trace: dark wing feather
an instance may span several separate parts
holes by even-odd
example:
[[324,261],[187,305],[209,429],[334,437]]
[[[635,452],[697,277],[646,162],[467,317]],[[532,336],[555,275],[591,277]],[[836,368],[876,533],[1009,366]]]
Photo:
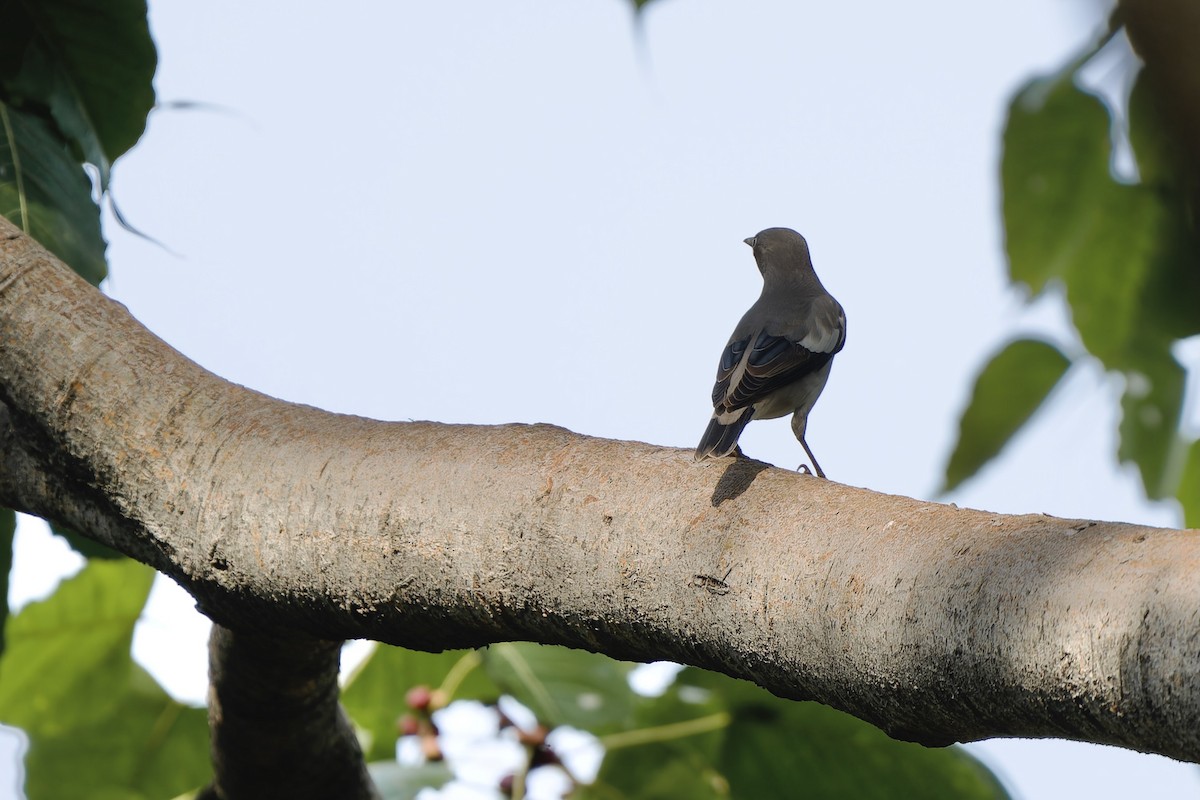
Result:
[[822,353],[814,352],[785,337],[759,332],[745,339],[730,343],[723,354],[713,394],[714,406],[728,410],[749,407],[776,391],[823,367],[836,352]]
[[718,371],[717,379],[712,392],[712,402],[715,407],[721,405],[728,389],[730,379],[743,357],[750,338],[737,341],[730,342],[722,353]]
[[753,410],[747,407],[735,418],[723,424],[716,414],[710,420],[695,453],[695,459],[699,461],[709,456],[720,457],[732,452],[736,446],[741,433],[753,416]]

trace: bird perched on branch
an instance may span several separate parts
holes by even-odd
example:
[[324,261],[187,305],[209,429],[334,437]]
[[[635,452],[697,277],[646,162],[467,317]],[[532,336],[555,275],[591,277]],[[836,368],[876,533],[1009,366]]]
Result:
[[743,241],[751,247],[764,282],[761,296],[742,317],[722,353],[713,392],[714,412],[695,454],[696,460],[727,455],[735,449],[742,430],[753,419],[772,419],[792,413],[792,429],[820,478],[825,476],[805,440],[807,417],[827,381],[833,356],[842,349],[846,336],[846,318],[841,305],[824,289],[813,268],[807,242],[802,235],[788,228],[769,228]]

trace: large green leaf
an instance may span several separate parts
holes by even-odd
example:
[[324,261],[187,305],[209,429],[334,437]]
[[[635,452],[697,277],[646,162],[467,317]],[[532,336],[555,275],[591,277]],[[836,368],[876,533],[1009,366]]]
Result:
[[534,712],[540,722],[549,727],[568,725],[599,734],[624,728],[630,720],[634,695],[628,684],[628,675],[635,665],[581,650],[528,643],[503,643],[488,647],[483,653],[485,667],[489,675],[503,690]]
[[139,140],[155,98],[152,83],[158,57],[148,29],[146,0],[9,0],[0,4],[0,28],[10,56],[0,61],[0,89],[12,104],[48,109],[59,130],[73,143],[76,153],[99,169],[103,186],[107,186],[110,165]]
[[23,229],[95,286],[106,276],[105,243],[100,232],[99,209],[93,200],[91,185],[77,160],[45,120],[0,102],[0,213]]
[[973,475],[1000,452],[1004,446],[1036,411],[1065,373],[1070,364],[1069,359],[1051,344],[1039,340],[1021,339],[1010,343],[991,359],[976,379],[971,399],[960,420],[957,441],[946,468],[943,491],[951,490]]
[[1186,376],[1183,369],[1165,348],[1160,351],[1147,351],[1137,360],[1138,368],[1126,371],[1126,383],[1122,399],[1119,457],[1122,461],[1132,461],[1138,466],[1147,495],[1155,499],[1172,496],[1178,483],[1178,472],[1173,469],[1175,448],[1180,445],[1178,426],[1182,411]]
[[1109,117],[1101,101],[1076,89],[1072,81],[1075,64],[1049,78],[1035,80],[1023,87],[1012,101],[1004,134],[1001,173],[1005,238],[1011,280],[1027,284],[1036,295],[1050,278],[1062,276],[1089,253],[1091,240],[1107,223],[1102,199],[1114,188],[1109,172],[1110,137]]
[[26,793],[31,797],[109,797],[154,799],[172,797],[206,783],[209,773],[206,712],[174,702],[130,656],[133,629],[148,594],[154,573],[138,563],[124,562],[93,562],[44,601],[32,603],[10,620],[8,648],[0,662],[0,721],[25,729],[31,743],[26,759]]
[[1177,491],[1177,499],[1183,504],[1185,523],[1189,528],[1200,528],[1200,441],[1195,441],[1189,446],[1183,472],[1182,478]]
[[447,651],[440,653],[427,653],[379,644],[369,657],[349,678],[341,696],[343,706],[359,729],[367,735],[364,747],[366,759],[382,761],[395,758],[399,718],[408,712],[405,696],[409,689],[421,685],[444,691],[446,703],[458,699],[474,699],[494,702],[502,693],[481,667],[482,661],[478,651]]
[[627,746],[609,747],[596,782],[581,794],[586,798],[686,799],[783,797],[830,798],[975,798],[991,800],[1008,796],[991,773],[959,747],[932,749],[891,739],[877,729],[854,718],[815,703],[801,703],[780,699],[749,683],[690,668],[681,673],[673,690],[662,698],[662,713],[640,709],[638,723],[654,720],[655,726],[601,739]]
[[955,800],[1007,798],[1005,790],[985,767],[959,747],[935,749],[893,740],[881,731],[853,717],[820,704],[783,701],[755,688],[754,692],[739,693],[734,720],[726,732],[719,764],[731,785],[733,797],[773,797],[792,786],[811,798],[855,798],[863,800],[914,798]]
[[[1072,81],[1078,62],[1073,62],[1064,72],[1029,84],[1013,100],[1005,133],[1002,172],[1006,242],[1011,278],[1039,292],[1052,277],[1063,281],[1075,325],[1087,349],[1111,368],[1129,367],[1135,343],[1163,338],[1157,334],[1169,327],[1183,335],[1200,330],[1200,315],[1186,290],[1200,287],[1200,276],[1194,268],[1196,250],[1187,246],[1192,236],[1182,222],[1181,203],[1153,186],[1121,184],[1111,174],[1110,116],[1099,99],[1077,88]],[[1169,268],[1182,282],[1164,282],[1155,276]],[[1176,311],[1163,315],[1160,305],[1169,305]],[[1150,155],[1152,165],[1161,161],[1157,152]],[[1139,124],[1149,127],[1144,112]]]
[[2,657],[5,649],[6,637],[6,629],[9,613],[8,597],[9,593],[10,577],[13,560],[13,548],[16,525],[16,515],[12,509],[0,508],[0,657]]
[[1137,163],[1144,201],[1157,209],[1153,254],[1149,274],[1139,302],[1141,313],[1136,326],[1142,338],[1164,351],[1172,341],[1200,333],[1200,268],[1200,234],[1195,223],[1198,211],[1189,201],[1188,164],[1160,111],[1143,72],[1137,80],[1129,100],[1129,134]]
[[1131,364],[1131,350],[1150,333],[1143,325],[1146,319],[1144,297],[1156,261],[1164,227],[1169,223],[1169,213],[1156,194],[1142,186],[1121,185],[1111,180],[1102,190],[1098,185],[1094,194],[1079,202],[1091,205],[1100,222],[1078,246],[1078,258],[1071,263],[1065,279],[1066,293],[1074,324],[1086,348],[1109,368],[1119,368]]

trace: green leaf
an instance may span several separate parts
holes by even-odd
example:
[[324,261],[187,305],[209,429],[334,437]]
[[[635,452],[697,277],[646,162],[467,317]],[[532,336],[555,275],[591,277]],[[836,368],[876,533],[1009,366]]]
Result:
[[1039,340],[1021,339],[1010,343],[991,359],[976,379],[971,399],[960,420],[957,441],[946,468],[943,491],[950,491],[975,474],[989,461],[995,457],[1036,411],[1063,376],[1070,364],[1069,359],[1051,344]]
[[1158,254],[1164,228],[1168,223],[1168,210],[1153,191],[1141,186],[1125,186],[1110,181],[1106,189],[1081,202],[1089,202],[1101,222],[1081,245],[1065,279],[1066,292],[1074,323],[1086,348],[1110,369],[1130,364],[1131,352],[1153,332],[1142,325],[1146,320],[1145,295]]
[[5,651],[6,638],[5,634],[10,610],[8,602],[11,570],[13,561],[13,548],[16,525],[16,515],[12,509],[0,508],[0,658]]
[[1159,102],[1151,82],[1143,68],[1138,74],[1130,93],[1128,104],[1128,123],[1130,144],[1133,150],[1141,183],[1174,191],[1183,187],[1187,181],[1186,160],[1179,143],[1171,133],[1170,125],[1163,117]]
[[1195,441],[1189,446],[1181,480],[1177,492],[1177,499],[1183,504],[1185,524],[1188,528],[1200,528],[1200,441]]
[[1114,188],[1109,172],[1110,138],[1109,116],[1100,100],[1077,89],[1070,78],[1078,64],[1074,63],[1060,74],[1027,83],[1011,102],[1003,138],[1001,174],[1006,248],[1011,280],[1028,285],[1034,294],[1041,292],[1049,278],[1064,276],[1084,255],[1092,238],[1106,225],[1102,198]]
[[209,776],[206,712],[174,702],[129,655],[133,629],[147,597],[154,572],[133,561],[91,563],[46,600],[31,604],[10,620],[9,646],[0,662],[0,720],[24,729],[32,742],[26,758],[26,793],[31,797],[89,797],[154,798],[171,797],[204,784]]
[[1157,216],[1153,250],[1148,277],[1139,302],[1140,314],[1135,327],[1141,334],[1140,338],[1163,350],[1173,341],[1200,333],[1200,305],[1194,301],[1200,294],[1200,234],[1193,222],[1196,212],[1189,199],[1188,166],[1177,141],[1169,134],[1169,124],[1163,119],[1143,71],[1133,89],[1129,103],[1129,128],[1146,202],[1156,206]]
[[477,650],[449,651],[434,654],[378,644],[371,655],[349,678],[341,696],[342,705],[360,730],[365,733],[364,754],[368,760],[394,760],[398,735],[397,721],[408,711],[405,696],[409,689],[422,684],[446,693],[446,703],[458,699],[475,699],[494,702],[501,693],[481,667],[482,659]]
[[91,185],[79,164],[45,121],[34,115],[17,110],[0,102],[0,212],[52,252],[93,285],[97,285],[106,276],[105,244],[100,231],[99,208],[92,199]]
[[454,773],[445,762],[433,762],[416,765],[402,765],[393,760],[369,763],[367,767],[373,782],[383,800],[414,800],[423,788],[440,788],[455,778]]
[[596,782],[582,793],[583,798],[630,798],[645,799],[802,796],[808,798],[960,798],[990,800],[1008,797],[987,769],[959,747],[934,749],[893,740],[871,725],[817,703],[785,701],[747,682],[688,668],[663,698],[658,712],[639,708],[638,724],[653,720],[657,725],[600,739],[609,748]]
[[816,703],[789,703],[765,694],[761,703],[741,706],[727,732],[720,762],[736,797],[768,797],[777,794],[780,787],[803,787],[806,798],[855,798],[862,799],[918,798],[953,800],[1007,798],[1001,785],[982,764],[958,747],[935,749],[891,739],[881,731],[853,717]]
[[19,105],[48,109],[59,130],[72,142],[77,153],[100,170],[102,186],[107,187],[110,165],[139,140],[155,98],[152,82],[157,62],[156,48],[150,36],[145,0],[40,0],[0,4],[0,29],[7,29],[6,44],[22,55],[19,62],[7,59],[0,75],[4,95]]
[[128,558],[124,554],[107,546],[79,534],[68,528],[48,522],[48,526],[53,534],[63,538],[72,549],[86,558],[95,558],[112,560]]
[[1138,465],[1148,497],[1156,499],[1175,495],[1178,473],[1171,469],[1176,446],[1179,442],[1178,426],[1182,411],[1186,376],[1182,368],[1168,352],[1148,352],[1137,361],[1139,368],[1125,372],[1126,384],[1121,403],[1123,414],[1120,426],[1119,457],[1121,461],[1132,461]]
[[638,798],[642,800],[670,800],[674,798],[716,798],[729,796],[729,783],[716,766],[725,731],[732,719],[718,693],[688,683],[689,676],[695,670],[686,670],[661,697],[635,697],[632,723],[626,729],[599,738],[606,752],[595,782],[577,791],[586,800],[609,798]]
[[1111,150],[1110,119],[1101,101],[1072,85],[1075,62],[1068,71],[1027,85],[1012,103],[1006,132],[1002,172],[1006,242],[1011,278],[1039,293],[1050,278],[1062,279],[1074,322],[1087,349],[1112,370],[1133,367],[1148,343],[1164,351],[1172,340],[1200,333],[1200,306],[1192,301],[1200,291],[1200,237],[1190,224],[1186,197],[1180,185],[1179,159],[1140,80],[1131,99],[1131,134],[1145,183],[1129,186],[1114,180],[1109,165]]
[[549,727],[568,725],[587,730],[597,735],[622,728],[629,723],[634,695],[628,683],[628,675],[635,665],[581,650],[528,643],[503,643],[488,647],[484,652],[484,664],[489,675],[503,690],[534,712],[540,722]]

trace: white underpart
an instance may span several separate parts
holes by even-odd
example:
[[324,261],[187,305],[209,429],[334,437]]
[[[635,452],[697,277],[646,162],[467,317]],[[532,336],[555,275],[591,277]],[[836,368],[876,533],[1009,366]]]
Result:
[[772,419],[796,412],[806,417],[824,387],[829,375],[831,364],[827,363],[820,369],[803,377],[789,385],[777,390],[754,404],[754,419]]

